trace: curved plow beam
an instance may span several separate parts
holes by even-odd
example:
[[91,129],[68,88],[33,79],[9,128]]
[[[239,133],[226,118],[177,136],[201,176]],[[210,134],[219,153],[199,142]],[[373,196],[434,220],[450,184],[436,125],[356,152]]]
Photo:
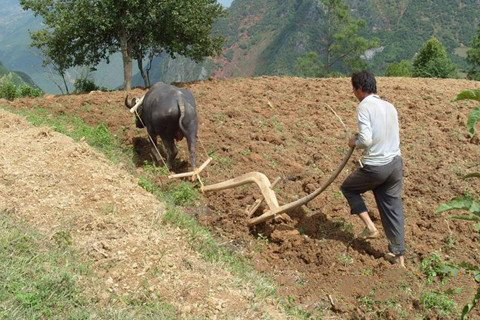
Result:
[[265,201],[270,209],[268,212],[279,207],[278,201],[274,192],[272,189],[272,186],[269,180],[263,173],[257,172],[250,172],[235,178],[222,182],[215,184],[202,187],[200,191],[204,192],[217,191],[232,188],[243,185],[251,183],[257,184],[260,189]]
[[331,175],[329,179],[320,187],[313,192],[295,201],[276,208],[269,206],[270,210],[269,210],[262,215],[254,218],[249,221],[248,225],[250,226],[258,224],[273,218],[278,214],[288,211],[294,208],[299,207],[307,203],[312,200],[323,192],[337,177],[344,168],[353,153],[355,148],[352,146],[344,157],[341,163],[337,168]]

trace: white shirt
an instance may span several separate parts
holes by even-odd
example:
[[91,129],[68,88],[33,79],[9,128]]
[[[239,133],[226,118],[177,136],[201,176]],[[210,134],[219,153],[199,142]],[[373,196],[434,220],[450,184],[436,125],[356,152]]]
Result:
[[363,156],[362,164],[378,166],[387,164],[391,162],[396,155],[401,155],[400,144],[398,116],[395,107],[390,103],[383,100],[377,95],[372,94],[364,98],[357,107],[359,136],[356,141],[356,146],[361,149],[365,149]]

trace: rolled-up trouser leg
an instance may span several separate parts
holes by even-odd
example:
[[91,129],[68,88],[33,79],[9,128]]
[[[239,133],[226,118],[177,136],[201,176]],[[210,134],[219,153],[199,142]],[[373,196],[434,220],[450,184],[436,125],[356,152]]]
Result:
[[347,200],[349,204],[352,214],[359,214],[365,212],[367,212],[367,208],[363,199],[362,194],[378,186],[381,182],[377,181],[373,175],[369,174],[364,168],[359,168],[356,170],[346,178],[341,187],[341,191]]

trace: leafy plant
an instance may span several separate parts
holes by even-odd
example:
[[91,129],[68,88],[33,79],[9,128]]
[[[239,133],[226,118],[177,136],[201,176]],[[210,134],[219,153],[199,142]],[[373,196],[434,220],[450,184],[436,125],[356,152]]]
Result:
[[44,94],[42,90],[41,89],[32,87],[25,84],[24,85],[20,85],[17,89],[17,95],[20,97],[39,97],[43,95]]
[[[474,229],[480,234],[480,199],[475,199],[469,195],[458,197],[445,204],[439,206],[436,211],[437,213],[441,213],[453,210],[467,211],[467,214],[459,215],[451,215],[450,218],[454,219],[470,221],[474,222]],[[480,107],[477,107],[471,113],[468,120],[467,125],[469,132],[472,136],[475,134],[475,125],[480,119]],[[471,100],[480,101],[480,90],[467,90],[460,93],[454,101],[465,100]],[[467,318],[467,316],[471,311],[480,301],[480,286],[479,286],[473,300],[463,308],[461,318],[462,320]],[[480,283],[480,268],[477,266],[471,266],[463,262],[462,267],[474,273],[474,280]],[[480,172],[475,172],[462,177],[465,179],[480,178]]]
[[81,78],[76,80],[75,81],[74,85],[75,91],[75,93],[87,93],[92,91],[99,90],[99,87],[95,85],[94,81],[91,80],[86,78]]
[[181,182],[180,184],[175,187],[170,191],[170,195],[175,205],[186,205],[191,204],[196,200],[197,200],[199,196],[197,191],[193,188],[191,184],[185,182]]
[[[467,129],[471,137],[475,136],[476,128],[475,130],[476,125],[480,120],[480,106],[477,107],[473,109],[472,109],[468,117],[467,124]],[[480,91],[479,89],[476,89],[472,90],[466,90],[457,95],[456,99],[453,101],[472,100],[480,102]]]
[[427,276],[427,282],[430,283],[434,281],[438,276],[443,284],[447,278],[458,273],[459,268],[454,265],[444,262],[441,258],[437,253],[433,253],[430,258],[427,258],[421,261],[421,269],[423,273]]
[[17,96],[17,89],[11,78],[11,76],[5,76],[1,78],[0,79],[0,98],[3,98],[9,100],[14,100]]
[[443,317],[451,315],[455,311],[457,307],[456,303],[453,301],[443,292],[433,290],[431,291],[423,292],[420,299],[420,303],[427,309],[432,309],[436,311],[438,315]]
[[34,88],[24,83],[16,85],[13,76],[13,74],[9,74],[0,78],[0,97],[9,100],[13,100],[19,97],[38,97],[43,95],[43,91],[38,88]]

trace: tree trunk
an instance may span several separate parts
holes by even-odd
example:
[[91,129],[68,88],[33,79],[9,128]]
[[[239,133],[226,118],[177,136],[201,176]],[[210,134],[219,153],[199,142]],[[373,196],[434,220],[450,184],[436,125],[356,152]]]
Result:
[[145,87],[149,87],[148,80],[147,76],[143,67],[143,60],[140,56],[140,58],[137,58],[137,64],[140,71],[142,77],[144,81],[144,85]]
[[152,67],[152,63],[154,58],[154,55],[151,55],[149,59],[149,63],[147,69],[146,67],[146,72],[148,87],[150,87],[151,86],[150,73]]
[[129,50],[128,46],[128,42],[126,34],[123,34],[120,39],[124,70],[124,90],[131,90],[132,72],[132,59]]
[[67,85],[64,72],[60,72],[62,78],[66,89],[67,94],[69,94],[69,92],[68,85]]

